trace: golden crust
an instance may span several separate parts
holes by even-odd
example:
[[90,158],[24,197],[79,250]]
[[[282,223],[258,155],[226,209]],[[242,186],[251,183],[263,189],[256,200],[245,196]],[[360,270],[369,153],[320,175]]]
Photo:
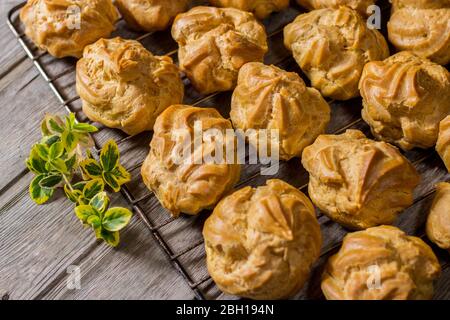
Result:
[[349,7],[357,11],[362,15],[367,15],[367,8],[370,6],[375,4],[376,0],[297,0],[298,4],[310,10],[328,8],[337,8],[342,5]]
[[178,14],[184,12],[188,9],[189,0],[169,0],[171,1],[163,0],[116,0],[116,4],[127,23],[130,27],[136,30],[143,30],[148,32],[162,30],[168,28],[176,16]]
[[246,187],[237,191],[223,199],[216,207],[213,213],[206,221],[203,231],[207,256],[208,271],[220,289],[226,293],[254,299],[279,299],[288,297],[296,293],[303,285],[309,276],[311,266],[319,256],[322,242],[320,228],[314,212],[314,208],[309,199],[299,190],[280,180],[267,180],[267,185],[256,188]]
[[243,66],[239,73],[238,84],[233,94],[230,114],[234,127],[242,130],[257,129],[279,130],[280,143],[279,148],[281,159],[288,160],[294,157],[300,157],[304,148],[314,142],[318,135],[323,134],[330,120],[330,107],[315,88],[307,88],[304,82],[296,73],[288,72],[274,66],[268,66],[261,63],[253,62]]
[[436,185],[436,194],[427,220],[426,229],[427,234],[429,239],[443,249],[450,250],[450,183],[443,182]]
[[245,63],[255,61],[261,62],[268,49],[264,27],[257,21],[251,13],[246,12],[231,8],[220,9],[212,7],[204,7],[200,6],[192,9],[186,13],[178,15],[172,27],[172,35],[179,45],[178,55],[181,69],[185,72],[198,91],[204,94],[220,91],[232,90],[236,85],[239,70]]
[[[21,9],[20,17],[25,26],[25,32],[30,39],[41,49],[47,51],[52,55],[59,58],[71,56],[77,58],[81,57],[84,47],[104,37],[108,37],[114,29],[114,25],[119,17],[118,13],[111,0],[28,0],[27,4]],[[76,24],[78,20],[75,8],[80,9],[79,21],[80,25],[78,29]],[[68,18],[68,14],[74,14],[73,20]]]
[[85,49],[83,58],[78,61],[76,72],[76,87],[83,104],[83,111],[91,120],[99,122],[109,127],[120,129],[129,134],[134,135],[144,131],[152,129],[157,116],[170,105],[182,102],[184,93],[184,87],[177,66],[173,64],[172,59],[166,56],[154,56],[137,41],[115,38],[110,40],[102,39]]
[[[418,300],[431,299],[433,295],[433,281],[439,276],[441,268],[437,259],[430,247],[419,238],[407,235],[398,228],[390,226],[381,226],[349,234],[345,237],[340,251],[329,259],[324,273],[321,288],[328,300]],[[378,275],[380,282],[376,282]],[[379,287],[371,287],[379,284]]]
[[259,19],[263,19],[269,16],[272,12],[276,12],[281,11],[285,9],[289,6],[289,0],[208,0],[213,6],[222,7],[230,7],[245,11],[251,12]]
[[284,28],[284,41],[287,48],[292,51],[296,61],[311,81],[312,86],[320,90],[323,96],[339,100],[345,100],[359,96],[358,85],[364,65],[370,61],[381,60],[389,56],[388,46],[382,35],[376,30],[367,29],[366,23],[358,13],[350,8],[341,6],[337,9],[322,9],[299,15],[294,22]]
[[[165,110],[158,118],[155,124],[153,137],[150,145],[151,149],[142,167],[141,174],[146,185],[157,197],[163,206],[167,209],[176,217],[182,212],[187,214],[194,215],[205,209],[210,209],[238,182],[240,175],[240,164],[220,164],[194,160],[191,156],[195,157],[200,160],[215,147],[215,142],[194,143],[194,131],[195,121],[201,121],[203,132],[212,129],[220,130],[225,136],[225,131],[232,128],[230,121],[223,118],[215,108],[201,108],[182,105],[173,105]],[[177,139],[175,134],[182,132],[190,135],[192,155],[184,161],[177,161],[173,157],[177,150],[186,149],[185,140]]]
[[391,19],[388,23],[388,34],[390,42],[399,50],[409,50],[422,57],[427,58],[439,64],[444,65],[450,62],[450,1],[446,0],[393,0]]
[[395,147],[383,142],[377,142],[369,139],[359,130],[347,130],[343,135],[322,135],[310,146],[304,149],[302,157],[302,164],[310,174],[309,189],[309,194],[314,204],[333,220],[347,227],[354,229],[363,229],[383,224],[391,224],[395,219],[398,213],[413,203],[413,191],[420,181],[420,177],[413,166],[409,162]]
[[373,135],[377,138],[397,145],[406,150],[416,147],[429,148],[434,146],[438,138],[439,122],[450,113],[450,73],[443,67],[428,60],[417,56],[410,52],[401,52],[383,61],[369,62],[364,68],[360,83],[360,91],[363,98],[363,106],[362,117],[371,127]]
[[448,171],[450,172],[450,115],[445,118],[445,119],[441,121],[439,129],[439,134],[436,146],[436,149],[444,162],[446,166]]

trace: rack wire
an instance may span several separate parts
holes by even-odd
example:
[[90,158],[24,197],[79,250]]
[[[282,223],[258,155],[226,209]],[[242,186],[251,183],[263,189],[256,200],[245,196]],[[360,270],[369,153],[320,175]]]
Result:
[[[141,204],[145,201],[151,199],[154,195],[149,192],[140,196],[135,196],[130,190],[128,186],[124,186],[121,191],[124,197],[132,208],[137,213],[161,248],[172,265],[179,273],[186,282],[193,292],[196,299],[203,300],[205,296],[200,286],[212,280],[210,276],[205,276],[199,280],[195,281],[181,261],[180,258],[200,246],[204,243],[203,239],[194,242],[183,249],[178,251],[173,250],[160,231],[163,228],[178,220],[174,218],[170,218],[158,223],[152,222],[146,214],[144,209]],[[70,97],[66,97],[58,87],[56,82],[63,77],[75,72],[75,66],[73,65],[57,73],[56,75],[50,76],[45,66],[41,63],[41,59],[47,55],[47,52],[43,52],[27,43],[25,33],[21,32],[14,21],[14,17],[20,9],[24,6],[26,2],[24,2],[11,9],[8,13],[8,18],[7,23],[16,38],[43,78],[47,83],[54,94],[66,112],[73,112],[77,114],[79,111],[74,109],[72,104],[81,98],[77,95]],[[350,128],[362,123],[362,119],[360,118],[332,132],[336,134],[341,133]],[[341,241],[339,241],[322,250],[321,257],[326,256],[334,251],[341,245]],[[221,93],[213,93],[194,102],[193,105],[200,105],[205,101],[214,97]],[[281,67],[290,59],[290,56],[286,56],[273,63]],[[259,174],[255,174],[238,183],[237,188],[248,183]],[[138,36],[133,38],[138,41],[142,41],[154,34],[150,32]],[[427,153],[414,162],[416,165],[431,157],[431,153]],[[435,192],[434,188],[417,199],[414,203],[421,201]],[[268,35],[269,38],[273,37],[282,32],[284,25],[278,28]],[[119,147],[134,137],[124,137],[117,141]],[[144,161],[140,161],[127,170],[131,171],[139,169],[142,165]],[[101,145],[98,140],[94,137],[95,145],[95,149],[97,153],[101,150]],[[318,217],[322,225],[328,218],[319,212]],[[307,183],[297,188],[302,191],[307,193]],[[173,50],[166,53],[167,56],[174,56],[178,50]],[[100,126],[99,131],[105,130],[105,127]],[[424,232],[418,236],[424,237]]]

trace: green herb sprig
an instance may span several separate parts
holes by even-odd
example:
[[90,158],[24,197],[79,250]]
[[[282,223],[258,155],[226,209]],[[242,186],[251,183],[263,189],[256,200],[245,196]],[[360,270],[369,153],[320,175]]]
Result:
[[96,127],[89,124],[76,122],[75,116],[72,112],[63,120],[58,116],[47,114],[41,124],[42,139],[31,148],[31,152],[26,162],[28,169],[36,175],[31,182],[29,188],[30,198],[39,205],[48,202],[58,188],[63,188],[66,197],[76,205],[75,210],[76,215],[84,225],[93,229],[97,238],[103,240],[111,246],[117,246],[119,242],[119,231],[128,225],[133,213],[128,209],[119,207],[109,208],[110,200],[104,188],[108,187],[114,192],[120,191],[122,185],[130,181],[131,177],[129,172],[119,163],[120,155],[117,145],[114,140],[108,141],[102,149],[98,161],[94,158],[89,149],[94,146],[90,133],[98,131]]

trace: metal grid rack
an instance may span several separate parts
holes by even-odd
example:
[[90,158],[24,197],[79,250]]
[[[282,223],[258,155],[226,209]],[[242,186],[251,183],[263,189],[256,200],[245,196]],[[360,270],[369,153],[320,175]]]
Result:
[[[199,280],[195,281],[181,261],[182,256],[202,245],[203,241],[202,239],[191,244],[179,251],[173,250],[160,231],[160,229],[178,220],[170,218],[162,222],[156,223],[152,222],[147,216],[141,203],[153,196],[149,191],[145,195],[135,196],[128,186],[123,186],[122,193],[129,204],[139,216],[150,231],[154,238],[160,246],[175,269],[179,272],[193,292],[196,299],[205,300],[204,292],[200,289],[201,285],[212,281],[211,276],[206,276]],[[20,24],[17,20],[17,13],[24,6],[26,1],[10,9],[8,16],[8,24],[15,37],[49,86],[61,104],[67,112],[79,112],[79,110],[74,110],[73,103],[81,98],[77,95],[68,98],[58,87],[57,80],[76,71],[74,64],[54,75],[50,75],[45,66],[41,61],[49,53],[41,51],[32,44],[27,42],[24,32],[20,31]],[[336,134],[344,132],[346,129],[357,126],[363,123],[362,119],[360,118],[332,132]],[[336,250],[341,245],[341,241],[338,242],[322,250],[321,257],[325,257]],[[412,163],[416,165],[421,163],[432,155],[427,152]],[[215,93],[197,100],[192,105],[198,105],[220,93]],[[285,24],[283,24],[271,33],[267,34],[269,38],[281,33]],[[143,41],[154,33],[145,33],[133,38],[134,40]],[[281,59],[272,63],[281,67],[288,61],[290,57],[284,57]],[[421,201],[435,192],[434,188],[414,201],[414,203]],[[239,182],[236,189],[250,182],[257,174]],[[327,222],[328,218],[318,211],[318,219],[321,224]],[[94,135],[95,149],[98,153],[101,149],[101,145]],[[142,165],[143,159],[132,167],[127,169],[131,171],[138,169]],[[119,146],[133,137],[124,137],[117,141]],[[164,53],[168,56],[174,57],[178,50],[174,50]],[[307,183],[297,189],[307,193]],[[422,232],[418,236],[424,238],[426,233]],[[100,126],[99,131],[104,130],[106,127]],[[331,104],[334,101],[327,101]]]

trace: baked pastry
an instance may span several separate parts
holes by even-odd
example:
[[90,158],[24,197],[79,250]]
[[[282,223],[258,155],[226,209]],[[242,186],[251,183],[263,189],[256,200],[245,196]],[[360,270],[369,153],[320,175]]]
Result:
[[304,149],[301,162],[310,175],[309,186],[309,194],[314,204],[333,220],[351,229],[363,229],[383,224],[391,224],[395,219],[398,213],[413,203],[413,190],[418,185],[420,178],[414,167],[410,163],[396,148],[384,142],[378,142],[368,139],[360,130],[348,130],[342,135],[322,135],[310,146]]
[[310,10],[328,8],[337,8],[342,5],[349,7],[357,11],[362,15],[367,15],[367,8],[370,6],[375,4],[376,0],[297,0],[298,4]]
[[[270,130],[278,130],[279,136],[279,155],[281,160],[288,160],[294,157],[300,157],[304,148],[314,142],[318,135],[323,134],[330,120],[330,108],[328,104],[316,89],[307,87],[299,75],[292,72],[288,72],[274,66],[269,66],[256,62],[252,62],[243,66],[239,73],[238,84],[232,96],[230,117],[235,128],[244,130],[253,129],[267,129],[270,136]],[[257,143],[254,147],[258,147],[257,140],[249,142]]]
[[426,229],[427,235],[429,239],[443,249],[450,250],[450,183],[443,182],[436,185],[436,194],[430,210],[430,212],[427,220]]
[[383,61],[371,62],[365,65],[360,83],[360,91],[363,98],[363,106],[362,117],[370,125],[373,135],[377,138],[397,145],[406,151],[415,147],[429,148],[434,146],[438,138],[439,122],[450,113],[450,74],[444,67],[405,51],[394,55]]
[[193,140],[198,139],[194,131],[196,126],[200,125],[199,129],[201,134],[208,131],[217,130],[227,137],[225,131],[232,128],[230,121],[223,118],[215,108],[201,108],[182,105],[173,105],[165,110],[157,119],[154,129],[154,134],[150,145],[151,149],[142,167],[141,172],[145,184],[156,196],[164,207],[170,211],[177,218],[181,212],[192,215],[199,213],[202,209],[210,209],[238,182],[240,175],[240,167],[235,160],[231,163],[225,159],[226,153],[224,149],[219,161],[207,161],[209,156],[218,148],[225,148],[231,142],[225,139],[223,145],[217,144],[213,141],[205,139],[199,143]]
[[162,30],[168,28],[177,14],[184,12],[188,9],[189,0],[169,0],[171,1],[163,0],[116,0],[116,4],[127,23],[132,29],[148,31],[148,32]]
[[164,56],[154,56],[137,41],[115,38],[110,40],[102,39],[87,47],[84,52],[83,58],[78,61],[76,71],[76,87],[82,101],[83,111],[92,121],[96,121],[110,127],[120,129],[129,134],[134,135],[144,131],[152,129],[157,116],[170,105],[183,102],[184,86],[180,77],[179,70],[170,57]]
[[41,49],[47,51],[52,55],[58,58],[66,57],[70,56],[78,58],[82,55],[84,47],[95,42],[101,38],[108,37],[114,29],[114,25],[119,17],[118,13],[111,0],[28,0],[27,4],[21,9],[20,18],[25,26],[25,34]]
[[252,12],[259,19],[263,19],[269,16],[272,12],[276,12],[281,11],[285,9],[289,6],[289,0],[257,0],[259,1],[251,0],[208,0],[213,6],[222,7],[230,7],[235,8],[240,10]]
[[279,299],[288,297],[294,294],[302,287],[309,276],[311,266],[319,256],[321,247],[321,231],[315,215],[314,208],[309,199],[299,190],[280,180],[268,180],[266,185],[256,188],[246,187],[237,191],[221,200],[205,223],[203,231],[207,257],[207,265],[209,273],[220,289],[226,293],[253,299]]
[[245,63],[255,61],[261,62],[268,49],[264,27],[256,20],[252,14],[232,8],[220,8],[198,6],[185,13],[178,15],[172,27],[172,35],[179,45],[178,57],[181,70],[185,72],[192,83],[199,92],[206,94],[218,91],[225,91],[232,90],[236,85],[239,70]]
[[419,238],[407,235],[398,228],[390,226],[379,226],[362,231],[351,233],[345,237],[341,248],[337,254],[331,257],[327,263],[323,276],[321,287],[325,297],[329,300],[418,300],[431,299],[433,295],[433,282],[439,275],[441,269],[437,258],[430,247]]
[[322,9],[299,15],[293,22],[284,28],[284,42],[287,48],[292,51],[295,59],[303,71],[311,81],[312,86],[320,90],[323,96],[339,100],[345,100],[359,96],[358,85],[364,65],[368,62],[387,58],[389,54],[387,43],[381,34],[376,30],[369,29],[361,16],[355,10],[342,6],[337,9]]
[[439,134],[436,146],[436,149],[444,162],[449,172],[450,172],[450,115],[445,118],[445,119],[441,121],[440,125]]
[[392,0],[392,10],[391,17],[388,23],[388,34],[390,42],[399,50],[409,50],[422,57],[427,58],[439,64],[445,65],[450,62],[450,0]]
[[429,239],[443,249],[450,250],[450,183],[443,182],[436,185],[436,194],[427,220],[426,229],[427,235]]

